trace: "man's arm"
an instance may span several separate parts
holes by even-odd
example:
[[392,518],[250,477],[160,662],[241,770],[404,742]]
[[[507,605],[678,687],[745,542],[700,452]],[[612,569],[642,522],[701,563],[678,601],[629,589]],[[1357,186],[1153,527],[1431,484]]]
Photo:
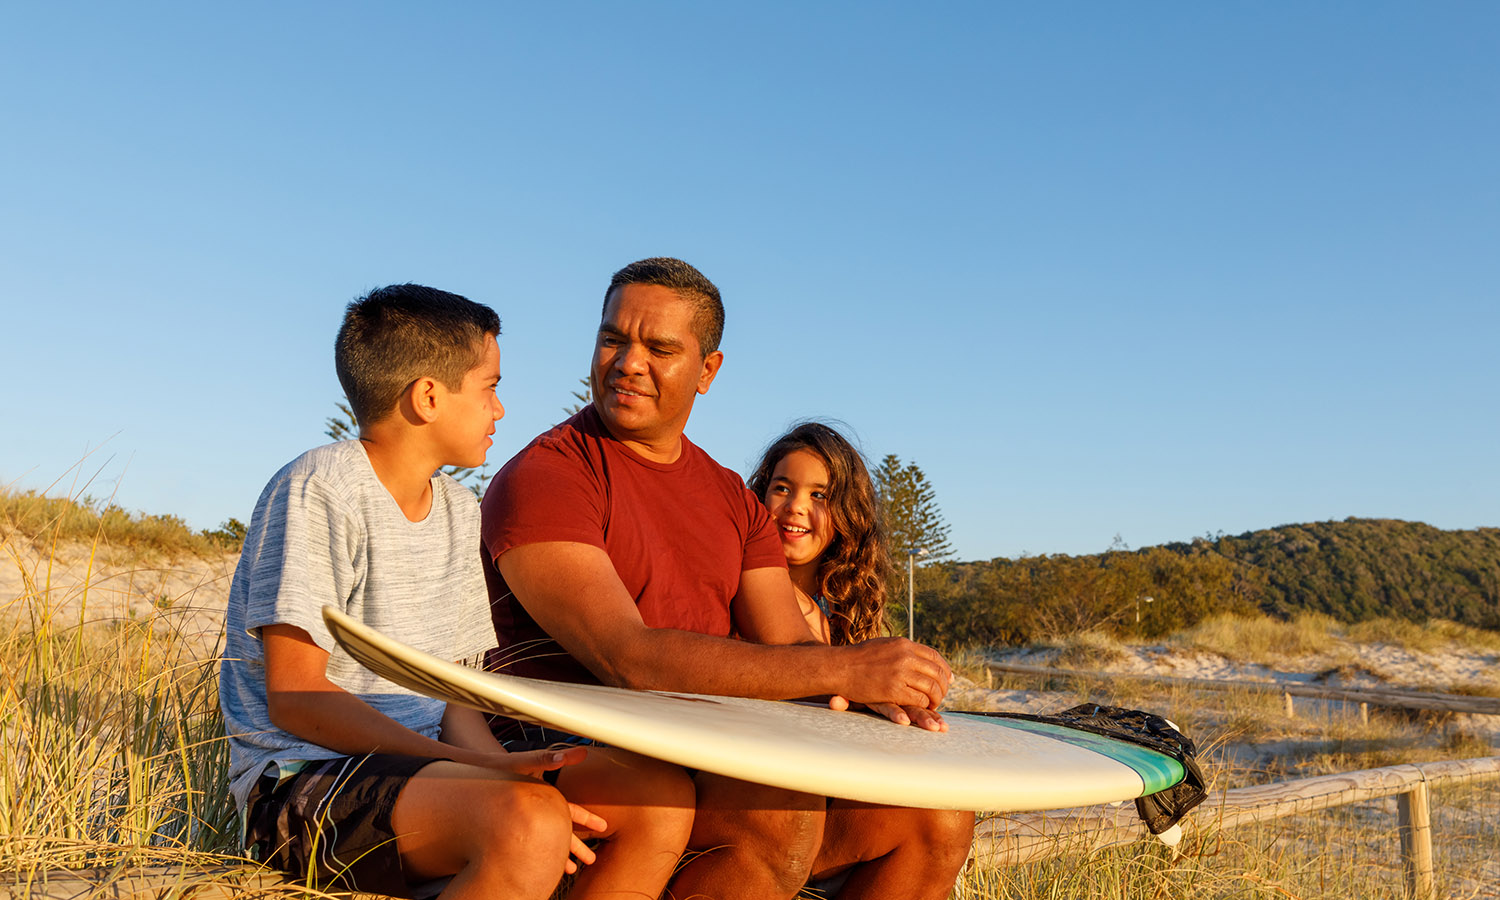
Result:
[[[646,626],[604,549],[581,543],[545,542],[511,548],[496,561],[510,589],[540,626],[605,684],[642,689],[671,690],[774,699],[839,694],[857,702],[891,702],[934,709],[945,693],[952,674],[937,651],[900,639],[882,639],[844,648],[798,643],[809,638],[805,624],[773,609],[736,614],[736,623],[752,641],[778,641],[776,646]],[[769,589],[774,569],[745,573],[751,581]]]

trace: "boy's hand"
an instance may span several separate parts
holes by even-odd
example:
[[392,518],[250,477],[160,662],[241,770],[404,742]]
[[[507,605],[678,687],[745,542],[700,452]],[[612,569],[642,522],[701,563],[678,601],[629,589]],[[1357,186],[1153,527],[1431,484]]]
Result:
[[496,767],[506,769],[540,780],[545,772],[556,770],[583,762],[587,756],[587,747],[576,746],[559,749],[551,749],[515,752],[507,752],[499,759]]
[[[594,862],[596,857],[592,849],[583,842],[585,838],[598,835],[607,829],[607,823],[599,816],[572,802],[567,802],[574,826],[570,852],[572,857],[577,859],[579,863],[590,864]],[[570,858],[565,864],[565,871],[571,874],[577,871],[578,867]]]

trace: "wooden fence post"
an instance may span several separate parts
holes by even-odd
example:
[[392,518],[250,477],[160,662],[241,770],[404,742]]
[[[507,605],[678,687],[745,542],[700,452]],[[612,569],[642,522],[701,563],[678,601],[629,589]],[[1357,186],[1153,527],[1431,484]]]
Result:
[[1435,900],[1434,880],[1428,788],[1425,781],[1415,784],[1410,792],[1397,795],[1398,824],[1407,891],[1406,896],[1412,900]]

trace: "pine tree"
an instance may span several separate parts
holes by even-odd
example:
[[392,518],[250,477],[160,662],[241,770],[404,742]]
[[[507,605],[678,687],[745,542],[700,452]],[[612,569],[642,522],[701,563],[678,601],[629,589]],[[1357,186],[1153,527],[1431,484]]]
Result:
[[583,391],[571,391],[572,395],[577,402],[563,409],[568,416],[575,415],[586,406],[592,403],[591,383],[589,377],[579,379],[579,384],[583,386]]
[[936,499],[935,490],[915,461],[904,465],[895,454],[884,456],[872,477],[885,520],[893,562],[904,571],[908,550],[927,551],[919,557],[925,563],[943,560],[954,556],[949,540],[949,526],[943,518]]

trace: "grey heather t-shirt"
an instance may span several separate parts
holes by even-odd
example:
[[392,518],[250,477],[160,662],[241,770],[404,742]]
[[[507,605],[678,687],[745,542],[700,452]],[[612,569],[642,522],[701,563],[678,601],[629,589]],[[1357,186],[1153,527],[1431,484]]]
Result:
[[343,755],[275,728],[268,715],[261,626],[284,623],[303,629],[319,647],[331,653],[326,672],[331,681],[412,730],[437,739],[445,704],[390,683],[353,660],[332,639],[320,617],[326,603],[394,638],[447,660],[467,660],[495,644],[481,560],[480,511],[474,495],[443,473],[432,478],[433,507],[422,522],[409,521],[374,472],[361,442],[347,441],[310,450],[274,475],[257,502],[230,590],[225,657],[220,674],[220,701],[230,742],[230,790],[242,808],[257,776],[272,762],[282,766]]

